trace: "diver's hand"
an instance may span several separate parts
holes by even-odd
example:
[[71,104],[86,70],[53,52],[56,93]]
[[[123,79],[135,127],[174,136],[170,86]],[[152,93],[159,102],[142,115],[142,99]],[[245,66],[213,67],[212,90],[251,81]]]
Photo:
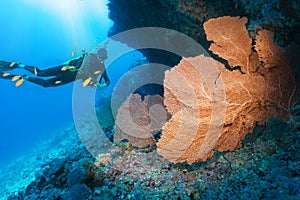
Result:
[[97,83],[97,88],[100,89],[100,90],[105,88],[106,86],[107,88],[107,84],[106,83],[100,84],[101,83]]

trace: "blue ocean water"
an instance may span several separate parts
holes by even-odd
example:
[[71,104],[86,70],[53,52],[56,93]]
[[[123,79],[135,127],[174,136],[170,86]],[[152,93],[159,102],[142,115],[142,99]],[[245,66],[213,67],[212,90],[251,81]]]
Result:
[[[108,30],[112,22],[108,18],[108,12],[105,0],[20,0],[2,0],[0,3],[1,10],[0,15],[1,34],[0,41],[0,60],[21,62],[27,64],[37,66],[42,69],[61,64],[63,62],[72,58],[71,53],[76,48],[77,55],[81,55],[81,50],[85,49],[91,51],[100,42],[106,39]],[[63,86],[52,88],[44,88],[25,81],[19,88],[15,87],[13,82],[9,80],[0,80],[1,101],[0,124],[0,161],[4,162],[13,158],[27,151],[40,141],[52,135],[73,121],[72,112],[72,94],[73,84],[68,84]],[[17,70],[16,73],[25,74],[26,72]],[[75,48],[74,42],[78,43]]]

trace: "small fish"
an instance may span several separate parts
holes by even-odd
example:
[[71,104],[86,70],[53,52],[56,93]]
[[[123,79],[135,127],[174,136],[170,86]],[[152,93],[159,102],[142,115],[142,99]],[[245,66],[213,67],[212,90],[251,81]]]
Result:
[[10,75],[10,73],[9,73],[3,73],[3,75],[1,76],[6,77]]
[[75,48],[77,46],[77,42],[75,40],[74,45]]
[[69,66],[66,68],[71,69],[75,69],[77,67],[73,66]]
[[10,67],[12,67],[17,63],[15,62],[11,62],[10,65]]
[[35,66],[34,69],[34,73],[37,77],[37,70]]
[[66,71],[68,68],[68,66],[65,66],[61,68],[61,71]]
[[54,84],[59,84],[63,81],[59,80],[54,82],[56,83]]
[[24,80],[25,79],[21,79],[17,81],[15,85],[17,87],[18,87],[23,84]]
[[83,87],[86,87],[92,80],[92,78],[90,77],[86,79],[83,83]]
[[12,81],[16,81],[20,79],[22,77],[18,75],[16,77],[15,75],[12,79]]
[[72,52],[72,57],[74,57],[76,53],[76,51],[74,49]]
[[97,75],[102,72],[99,70],[98,70],[93,73],[96,75]]

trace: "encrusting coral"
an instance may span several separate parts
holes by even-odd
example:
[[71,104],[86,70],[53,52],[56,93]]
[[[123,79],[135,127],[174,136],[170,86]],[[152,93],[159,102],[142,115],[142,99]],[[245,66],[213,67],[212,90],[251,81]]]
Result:
[[[163,126],[161,138],[157,144],[159,154],[174,163],[186,161],[190,164],[200,161],[204,161],[211,157],[215,150],[220,151],[234,150],[239,147],[246,134],[252,132],[256,124],[264,124],[271,117],[287,118],[294,91],[294,83],[292,74],[287,62],[284,49],[276,45],[273,41],[272,32],[263,30],[259,32],[256,38],[254,47],[245,26],[248,18],[230,17],[226,16],[218,18],[211,19],[204,24],[204,28],[209,41],[214,41],[209,48],[213,53],[226,60],[231,67],[238,70],[228,70],[220,62],[202,55],[192,58],[183,58],[179,65],[166,72],[164,81],[165,97],[164,102],[169,113],[172,114],[172,118]],[[211,71],[206,70],[211,67]],[[217,69],[217,73],[212,69]]]

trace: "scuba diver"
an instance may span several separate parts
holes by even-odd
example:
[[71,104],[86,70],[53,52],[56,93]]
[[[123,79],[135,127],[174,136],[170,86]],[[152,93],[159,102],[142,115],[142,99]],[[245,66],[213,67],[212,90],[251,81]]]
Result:
[[[66,84],[75,81],[77,76],[77,79],[83,80],[83,85],[84,87],[88,86],[95,87],[102,89],[106,87],[111,83],[106,72],[104,61],[107,57],[107,52],[105,48],[99,48],[96,54],[92,53],[87,54],[84,50],[83,54],[80,57],[70,60],[61,65],[42,70],[36,67],[20,63],[12,62],[0,61],[0,78],[5,79],[10,79],[13,81],[17,81],[16,84],[17,87],[21,85],[26,80],[30,82],[34,83],[43,87],[54,87]],[[36,76],[43,77],[51,77],[53,78],[45,79],[36,77],[32,77],[27,75],[20,76],[7,73],[3,73],[3,71],[11,70],[17,68],[21,68],[26,70],[30,72]],[[99,80],[97,83],[97,77],[101,75]],[[104,83],[101,83],[103,79],[104,79]]]

